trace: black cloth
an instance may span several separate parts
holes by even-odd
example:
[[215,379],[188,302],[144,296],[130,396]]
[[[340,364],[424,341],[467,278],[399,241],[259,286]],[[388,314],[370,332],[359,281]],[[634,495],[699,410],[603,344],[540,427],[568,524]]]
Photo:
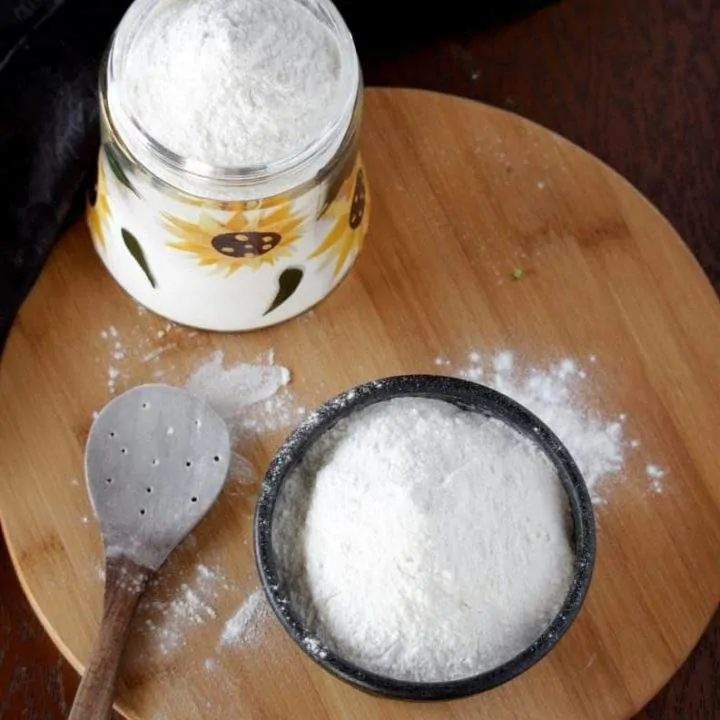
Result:
[[97,152],[98,136],[97,81],[99,64],[109,38],[128,4],[126,0],[89,0],[85,2],[54,0],[4,0],[0,5],[0,229],[0,349],[16,310],[31,287],[55,239],[77,211],[83,183]]
[[[98,69],[112,33],[129,4],[128,0],[0,0],[0,229],[0,351],[16,311],[35,280],[58,234],[73,220],[81,209],[84,183],[93,166],[98,146]],[[402,0],[381,3],[377,0],[338,0],[337,4],[355,35],[361,57],[379,52],[397,52],[407,42],[418,42],[430,34],[452,30],[466,31],[543,5],[542,0],[445,0],[441,2]]]

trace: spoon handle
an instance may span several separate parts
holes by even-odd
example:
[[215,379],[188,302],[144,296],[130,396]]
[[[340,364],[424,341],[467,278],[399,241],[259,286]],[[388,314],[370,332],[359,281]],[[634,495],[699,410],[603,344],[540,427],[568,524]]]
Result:
[[103,615],[98,635],[87,666],[75,698],[68,720],[105,720],[110,717],[115,693],[115,688],[123,652],[136,607],[152,571],[124,556],[107,557]]

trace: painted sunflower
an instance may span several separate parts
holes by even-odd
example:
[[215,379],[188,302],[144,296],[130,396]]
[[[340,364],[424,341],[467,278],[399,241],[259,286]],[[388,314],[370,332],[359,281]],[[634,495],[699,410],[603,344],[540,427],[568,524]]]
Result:
[[369,222],[370,206],[370,199],[366,183],[364,170],[361,165],[345,182],[335,199],[327,209],[325,216],[334,219],[331,228],[323,241],[309,257],[309,259],[325,255],[323,265],[334,262],[333,274],[336,278],[343,270],[349,257],[355,257],[361,250]]
[[88,198],[87,213],[87,223],[91,233],[92,239],[98,248],[104,249],[106,242],[103,229],[105,224],[111,213],[110,206],[108,201],[104,167],[102,160],[98,161],[98,171],[96,183],[90,190]]
[[236,211],[223,223],[203,211],[195,223],[178,218],[166,216],[165,225],[170,232],[180,239],[176,242],[169,243],[170,247],[193,254],[201,266],[211,266],[230,275],[243,267],[257,269],[264,264],[273,265],[278,259],[292,255],[295,244],[300,237],[300,230],[306,218],[291,212],[290,203],[264,210]]

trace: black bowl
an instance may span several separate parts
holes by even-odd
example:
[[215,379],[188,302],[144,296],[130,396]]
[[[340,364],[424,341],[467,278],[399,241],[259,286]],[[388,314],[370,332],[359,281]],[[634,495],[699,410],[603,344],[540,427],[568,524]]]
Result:
[[[554,433],[527,409],[499,392],[475,383],[450,377],[427,375],[409,375],[391,377],[363,384],[333,398],[307,417],[283,444],[270,464],[259,495],[255,516],[255,558],[265,593],[279,620],[298,645],[321,666],[342,679],[366,691],[399,698],[418,700],[438,700],[462,697],[488,690],[510,680],[532,666],[551,650],[575,619],[587,593],[595,561],[596,543],[593,511],[586,485],[572,457]],[[414,396],[446,401],[464,410],[477,412],[503,420],[542,449],[554,465],[567,492],[573,521],[572,540],[575,556],[573,581],[563,605],[548,627],[535,642],[510,660],[495,668],[466,678],[444,682],[413,682],[394,679],[365,670],[337,655],[332,649],[324,647],[311,636],[291,606],[277,571],[272,545],[272,526],[275,504],[282,484],[317,438],[335,425],[340,419],[372,404],[393,398]]]

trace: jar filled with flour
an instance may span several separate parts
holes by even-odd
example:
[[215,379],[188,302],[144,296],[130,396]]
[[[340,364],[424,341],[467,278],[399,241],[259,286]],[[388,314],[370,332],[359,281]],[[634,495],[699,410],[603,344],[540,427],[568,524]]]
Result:
[[301,313],[325,297],[347,273],[361,249],[368,224],[370,200],[367,180],[357,147],[362,101],[362,80],[354,44],[343,19],[329,0],[137,0],[124,16],[106,56],[100,78],[102,144],[99,156],[97,181],[89,199],[88,222],[96,251],[117,282],[141,304],[178,323],[214,330],[244,330],[271,325]]

